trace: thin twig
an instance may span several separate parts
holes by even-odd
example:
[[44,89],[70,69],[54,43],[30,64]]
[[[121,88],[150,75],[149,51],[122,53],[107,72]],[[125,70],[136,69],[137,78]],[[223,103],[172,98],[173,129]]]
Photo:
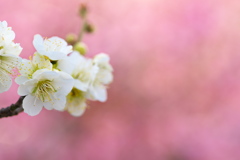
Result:
[[80,31],[78,35],[78,38],[76,42],[81,42],[82,41],[85,30],[85,28],[87,21],[86,23],[86,19],[84,16],[82,20],[82,25]]
[[21,112],[23,111],[22,104],[23,100],[25,97],[26,96],[21,96],[16,103],[9,106],[5,108],[0,109],[0,118],[13,116],[17,115]]

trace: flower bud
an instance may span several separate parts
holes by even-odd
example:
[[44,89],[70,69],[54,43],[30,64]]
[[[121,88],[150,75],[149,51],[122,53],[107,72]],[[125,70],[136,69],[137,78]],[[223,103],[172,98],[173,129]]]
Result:
[[87,33],[93,33],[95,29],[93,25],[87,22],[84,27],[84,31]]
[[76,42],[77,38],[78,37],[74,34],[68,34],[65,39],[68,44],[72,45]]
[[87,14],[87,8],[86,4],[81,4],[80,7],[79,12],[79,16],[80,14],[81,18],[85,18]]
[[85,55],[86,54],[88,49],[87,48],[86,44],[82,42],[80,42],[76,43],[73,47],[73,50],[78,51],[81,55]]

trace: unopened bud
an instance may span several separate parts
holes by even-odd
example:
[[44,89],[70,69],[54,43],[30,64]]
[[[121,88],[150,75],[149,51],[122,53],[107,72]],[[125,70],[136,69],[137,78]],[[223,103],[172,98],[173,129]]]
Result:
[[84,31],[87,33],[93,33],[95,29],[93,25],[89,23],[86,23],[84,27]]
[[78,37],[74,34],[68,34],[65,39],[66,39],[67,43],[71,45],[72,45],[76,42],[77,38]]
[[81,4],[80,6],[79,13],[82,18],[85,18],[87,14],[87,8],[86,4]]
[[73,47],[73,50],[78,51],[81,55],[85,55],[86,54],[88,49],[87,48],[86,44],[82,42],[80,42],[76,43]]

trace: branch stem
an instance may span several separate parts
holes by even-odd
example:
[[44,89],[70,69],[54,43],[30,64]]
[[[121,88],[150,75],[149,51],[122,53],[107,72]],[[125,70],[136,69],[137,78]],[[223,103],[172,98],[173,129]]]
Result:
[[8,117],[17,115],[23,111],[22,104],[23,100],[25,97],[26,96],[21,96],[15,104],[11,104],[11,105],[5,108],[0,109],[0,118]]
[[87,22],[85,17],[83,17],[82,22],[81,28],[80,29],[80,33],[79,31],[77,42],[81,42],[85,31],[85,27]]

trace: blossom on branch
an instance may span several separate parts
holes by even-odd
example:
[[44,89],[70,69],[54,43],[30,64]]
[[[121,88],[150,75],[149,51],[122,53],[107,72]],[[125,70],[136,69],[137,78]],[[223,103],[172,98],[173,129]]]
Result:
[[105,102],[107,98],[107,94],[106,89],[113,79],[112,73],[113,69],[109,63],[110,59],[109,56],[103,53],[97,55],[92,59],[85,56],[88,47],[82,43],[79,38],[72,45],[74,46],[69,45],[64,39],[58,37],[44,38],[38,34],[34,36],[33,42],[36,52],[29,59],[21,59],[19,55],[22,49],[19,44],[14,43],[15,34],[10,27],[7,27],[7,22],[0,22],[0,93],[9,89],[12,83],[11,76],[14,68],[18,69],[19,73],[18,77],[15,78],[15,82],[19,85],[18,94],[24,98],[21,105],[24,110],[24,112],[31,116],[34,116],[40,113],[43,108],[50,110],[54,109],[60,111],[67,111],[74,116],[81,116],[85,111],[87,107],[87,102],[90,100]]
[[108,84],[112,81],[113,78],[112,73],[113,70],[111,65],[109,63],[110,58],[105,54],[99,54],[94,57],[94,59],[88,59],[83,56],[79,53],[78,52],[74,52],[68,57],[72,60],[71,61],[75,66],[75,67],[70,74],[71,74],[74,79],[75,83],[74,82],[74,87],[67,97],[67,103],[65,108],[71,115],[76,116],[81,116],[84,112],[87,106],[86,100],[97,100],[102,102],[106,101],[107,97],[106,89]]
[[72,52],[72,46],[69,45],[68,46],[66,41],[58,37],[52,37],[48,39],[42,39],[44,38],[40,35],[38,34],[34,36],[33,44],[35,48],[39,54],[44,55],[49,58],[49,59],[54,61],[66,58],[68,53]]
[[87,108],[87,104],[86,102],[87,100],[85,94],[86,96],[86,92],[80,90],[74,87],[73,88],[69,94],[67,96],[67,101],[65,109],[66,110],[73,116],[77,116],[76,117],[80,116],[84,113],[86,108]]
[[18,94],[22,96],[26,96],[23,101],[23,104],[24,112],[32,116],[39,114],[43,107],[49,110],[55,109],[58,110],[63,110],[65,106],[67,93],[68,94],[71,90],[74,82],[71,76],[66,73],[63,72],[51,71],[43,69],[37,71],[32,75],[32,79],[27,81],[19,86],[18,90]]
[[91,83],[87,91],[86,97],[91,100],[97,100],[103,102],[105,102],[107,98],[107,94],[106,89],[107,89],[107,85],[111,83],[113,79],[113,77],[112,73],[113,69],[111,65],[109,64],[109,60],[110,60],[109,56],[103,53],[99,53],[101,54],[96,55],[93,60],[93,65],[98,67],[98,71],[95,78]]
[[13,69],[17,67],[19,64],[21,60],[21,59],[19,56],[20,52],[21,54],[22,49],[19,44],[14,43],[13,41],[15,37],[15,33],[12,31],[11,27],[7,27],[7,22],[5,21],[1,22],[0,23],[0,93],[7,91],[10,87],[12,83],[11,76],[14,72]]
[[[79,116],[83,114],[87,106],[86,101],[86,92],[88,89],[90,84],[95,78],[97,71],[98,73],[98,68],[97,66],[93,66],[92,60],[87,58],[83,56],[78,52],[74,51],[69,57],[69,60],[74,67],[69,73],[74,79],[74,87],[68,95],[67,98],[67,102],[65,110],[68,110],[69,113],[74,116]],[[65,70],[65,68],[62,69]]]
[[18,89],[18,94],[26,97],[23,101],[24,112],[32,116],[39,114],[43,107],[49,110],[54,109],[59,110],[63,110],[65,106],[67,94],[72,90],[74,81],[72,77],[67,73],[63,72],[56,68],[56,64],[58,63],[58,59],[66,59],[68,54],[71,50],[72,46],[68,46],[64,40],[57,37],[53,37],[48,39],[43,40],[40,35],[35,35],[33,42],[37,51],[34,54],[33,59],[28,60],[24,59],[21,64],[19,68],[20,76],[15,79],[18,84],[20,85]]
[[15,80],[18,85],[22,84],[28,80],[32,79],[33,74],[38,70],[43,69],[52,70],[53,66],[49,59],[48,58],[44,56],[39,54],[40,53],[35,52],[32,60],[23,59],[21,63],[21,65],[19,65],[19,70],[20,74]]

